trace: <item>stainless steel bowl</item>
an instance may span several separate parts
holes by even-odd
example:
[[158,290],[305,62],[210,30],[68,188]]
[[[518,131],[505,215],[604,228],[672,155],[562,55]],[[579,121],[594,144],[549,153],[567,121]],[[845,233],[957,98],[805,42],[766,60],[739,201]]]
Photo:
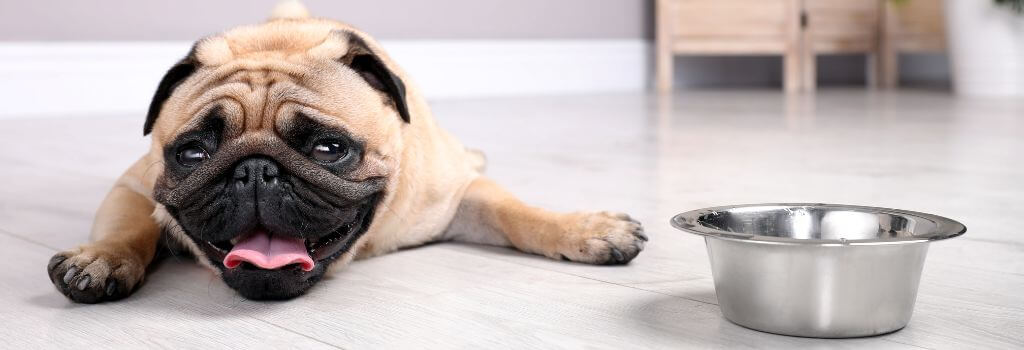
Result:
[[929,242],[959,236],[966,231],[965,225],[950,219],[925,213],[872,207],[822,204],[755,204],[715,207],[691,211],[674,216],[671,225],[682,230],[704,236],[710,259],[717,296],[723,315],[733,323],[760,331],[796,336],[830,338],[870,336],[896,331],[904,327],[910,319]]

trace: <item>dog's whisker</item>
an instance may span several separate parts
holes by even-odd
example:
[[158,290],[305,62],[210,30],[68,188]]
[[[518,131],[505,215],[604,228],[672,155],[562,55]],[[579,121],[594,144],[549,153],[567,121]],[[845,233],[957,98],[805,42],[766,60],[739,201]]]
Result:
[[164,163],[162,160],[158,160],[151,163],[147,166],[143,172],[142,178],[146,178],[146,176],[148,176],[149,171],[152,170],[153,166],[157,165],[158,164],[164,165]]

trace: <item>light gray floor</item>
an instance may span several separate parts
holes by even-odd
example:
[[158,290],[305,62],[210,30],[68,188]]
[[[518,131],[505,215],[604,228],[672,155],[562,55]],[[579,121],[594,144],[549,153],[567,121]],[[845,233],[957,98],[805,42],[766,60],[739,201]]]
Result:
[[[158,266],[140,291],[125,301],[99,305],[72,305],[54,290],[44,272],[48,257],[85,239],[96,206],[116,176],[147,147],[140,116],[72,116],[0,121],[0,253],[4,257],[0,275],[0,348],[103,346],[236,348],[276,346],[302,348],[460,347],[475,348],[571,348],[790,347],[971,349],[1024,347],[1024,103],[1001,100],[962,100],[937,92],[869,93],[853,90],[820,92],[815,99],[787,99],[775,92],[682,92],[670,101],[647,96],[629,95],[494,99],[435,103],[439,121],[470,145],[487,151],[490,174],[530,202],[557,209],[619,210],[631,213],[646,223],[651,240],[645,251],[627,267],[598,267],[549,260],[499,248],[441,243],[359,262],[321,283],[307,295],[289,302],[252,302],[238,297],[211,273],[187,261],[172,259]],[[677,212],[712,205],[787,201],[831,202],[904,208],[961,219],[970,229],[965,236],[931,246],[914,315],[907,329],[886,336],[843,340],[806,339],[760,333],[731,324],[720,316],[702,239],[672,230],[667,219]]]

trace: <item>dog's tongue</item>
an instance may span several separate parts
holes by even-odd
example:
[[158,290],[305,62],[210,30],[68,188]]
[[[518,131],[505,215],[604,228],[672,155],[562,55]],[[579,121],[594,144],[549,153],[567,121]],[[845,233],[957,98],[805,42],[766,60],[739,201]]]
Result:
[[260,230],[244,238],[235,245],[225,258],[223,262],[227,268],[236,268],[243,262],[247,262],[264,269],[275,269],[292,264],[299,264],[304,271],[311,271],[315,264],[307,252],[303,239],[269,234],[264,231]]

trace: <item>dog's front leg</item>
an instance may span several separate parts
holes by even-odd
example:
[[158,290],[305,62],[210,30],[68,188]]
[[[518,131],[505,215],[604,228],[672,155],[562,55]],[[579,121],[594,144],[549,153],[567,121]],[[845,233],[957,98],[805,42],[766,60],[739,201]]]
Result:
[[152,216],[154,205],[150,199],[134,190],[131,181],[137,181],[130,170],[118,182],[105,198],[98,210],[92,230],[91,242],[71,250],[58,253],[49,261],[47,268],[50,279],[60,292],[75,302],[92,303],[119,299],[129,295],[142,280],[147,266],[153,259],[161,231]]
[[470,184],[444,237],[452,240],[495,245],[513,246],[520,250],[553,258],[596,264],[625,264],[638,255],[647,240],[640,223],[625,214],[604,212],[557,213],[526,205],[511,194],[486,177],[479,177]]

